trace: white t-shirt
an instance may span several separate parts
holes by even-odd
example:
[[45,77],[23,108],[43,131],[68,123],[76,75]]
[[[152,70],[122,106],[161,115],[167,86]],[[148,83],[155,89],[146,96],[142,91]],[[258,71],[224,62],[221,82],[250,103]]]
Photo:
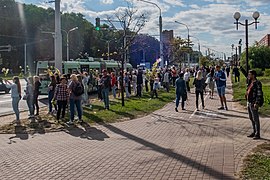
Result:
[[189,80],[190,76],[190,72],[185,72],[184,75],[184,80],[187,82]]

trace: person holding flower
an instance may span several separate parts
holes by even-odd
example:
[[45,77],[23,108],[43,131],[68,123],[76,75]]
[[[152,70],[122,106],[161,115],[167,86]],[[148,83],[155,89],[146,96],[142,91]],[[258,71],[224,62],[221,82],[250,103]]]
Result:
[[21,86],[19,78],[17,76],[13,77],[13,83],[9,82],[11,81],[5,80],[6,84],[6,87],[11,89],[12,106],[14,113],[15,111],[16,118],[15,122],[18,123],[20,123],[20,117],[19,106],[19,102],[21,98]]

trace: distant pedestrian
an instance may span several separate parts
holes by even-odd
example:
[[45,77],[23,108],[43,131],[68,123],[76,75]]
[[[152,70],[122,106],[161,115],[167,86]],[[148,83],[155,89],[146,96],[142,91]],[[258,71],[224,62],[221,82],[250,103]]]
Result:
[[118,97],[119,99],[122,91],[123,84],[122,77],[122,73],[121,71],[117,79],[118,89]]
[[204,91],[205,83],[202,72],[200,69],[197,73],[193,83],[193,85],[195,85],[196,102],[196,108],[198,112],[199,110],[199,106],[198,102],[199,96],[200,94],[202,106],[203,110],[205,108],[204,101],[204,93],[203,93]]
[[249,81],[250,83],[248,86],[246,93],[246,97],[248,104],[248,109],[249,117],[252,123],[253,131],[250,135],[246,136],[248,137],[252,137],[254,139],[260,139],[260,123],[258,111],[259,107],[261,107],[263,104],[263,98],[262,85],[260,81],[256,79],[257,74],[256,71],[252,70],[250,70],[248,74]]
[[221,105],[222,106],[217,109],[219,110],[228,110],[225,94],[226,84],[226,76],[224,72],[225,71],[222,71],[220,66],[218,64],[216,67],[216,71],[214,76],[216,83],[218,93],[220,98]]
[[107,70],[105,69],[102,70],[103,75],[101,79],[101,87],[102,97],[104,102],[104,106],[106,110],[109,110],[109,93],[111,86],[111,77],[107,74]]
[[60,79],[59,77],[60,84],[57,84],[54,95],[53,100],[52,100],[54,104],[56,101],[57,105],[57,115],[56,117],[58,121],[60,119],[60,115],[62,115],[61,118],[64,119],[65,117],[65,115],[67,104],[69,97],[69,93],[67,85],[67,79],[65,77],[61,77]]
[[235,78],[235,82],[240,82],[240,74],[239,69],[236,65],[233,69],[233,73]]
[[176,79],[175,87],[176,85],[176,104],[175,111],[178,112],[178,108],[180,100],[181,98],[181,104],[182,110],[185,110],[185,102],[187,99],[187,94],[186,83],[183,79],[184,74],[180,72],[179,77],[180,78]]
[[154,80],[153,86],[153,90],[151,96],[153,99],[154,95],[157,99],[158,97],[158,89],[160,88],[159,85],[159,79],[157,76]]
[[25,91],[25,94],[23,99],[26,100],[29,112],[29,118],[27,119],[33,119],[34,117],[34,109],[33,98],[34,100],[33,91],[34,93],[33,84],[33,77],[29,76],[31,77],[25,78],[25,79],[27,83]]
[[189,82],[190,84],[190,71],[188,67],[185,71],[184,75],[184,79],[186,83],[186,87],[188,92],[190,92],[190,87]]
[[53,114],[53,105],[54,107],[54,111],[58,110],[57,109],[56,105],[54,105],[52,104],[52,100],[54,96],[55,89],[57,84],[56,79],[54,75],[50,76],[50,79],[51,81],[48,87],[48,99],[49,103],[48,101],[49,106],[49,110],[48,114]]
[[213,99],[214,90],[215,86],[214,77],[214,68],[211,68],[210,72],[208,72],[206,80],[206,84],[207,84],[209,89],[209,93],[210,99]]
[[15,123],[20,123],[20,117],[19,106],[19,102],[22,96],[21,95],[21,86],[19,78],[16,76],[14,77],[13,78],[13,83],[12,83],[7,80],[5,80],[6,84],[7,89],[8,88],[11,88],[12,107],[14,112],[15,112],[16,118]]
[[230,66],[227,66],[226,69],[226,73],[228,79],[230,72]]
[[167,68],[166,71],[163,77],[163,86],[165,87],[167,92],[169,92],[170,88],[170,82],[169,75],[169,71]]
[[142,96],[142,92],[143,80],[143,71],[139,69],[137,77],[137,96],[140,97]]
[[130,97],[129,88],[130,81],[129,76],[127,72],[125,72],[124,75],[124,85],[126,96],[126,98],[129,98]]
[[171,71],[172,79],[172,83],[174,88],[175,86],[175,82],[177,78],[177,71],[175,67],[173,67]]
[[36,114],[34,115],[38,116],[39,114],[39,109],[38,98],[40,93],[40,89],[39,91],[41,85],[39,76],[34,76],[34,90],[33,99],[34,97],[33,101],[34,105],[34,109],[36,110]]
[[116,77],[114,72],[111,72],[111,85],[113,97],[116,98]]

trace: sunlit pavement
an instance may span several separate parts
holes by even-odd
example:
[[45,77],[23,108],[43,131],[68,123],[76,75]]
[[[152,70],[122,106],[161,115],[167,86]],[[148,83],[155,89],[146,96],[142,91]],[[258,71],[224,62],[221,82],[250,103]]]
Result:
[[[266,139],[255,141],[246,137],[251,131],[251,125],[246,111],[232,102],[231,88],[227,94],[229,111],[218,111],[219,103],[217,96],[212,99],[205,97],[205,110],[195,111],[195,93],[189,94],[186,110],[175,112],[173,103],[170,103],[163,108],[147,116],[129,121],[104,125],[77,127],[68,132],[62,132],[30,135],[26,134],[0,134],[0,179],[224,179],[228,180],[236,178],[235,173],[240,170],[243,157],[255,146],[268,140],[270,119],[261,119],[261,136]],[[7,122],[11,116],[0,117],[0,122]]]

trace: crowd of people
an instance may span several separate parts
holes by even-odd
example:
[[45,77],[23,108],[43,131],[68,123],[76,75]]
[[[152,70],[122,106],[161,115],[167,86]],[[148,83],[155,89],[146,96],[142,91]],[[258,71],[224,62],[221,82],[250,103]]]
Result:
[[[158,98],[158,90],[163,87],[167,92],[171,91],[170,87],[175,87],[175,111],[178,112],[178,107],[181,100],[181,108],[185,111],[185,101],[187,101],[191,83],[195,86],[195,102],[196,110],[200,112],[199,105],[199,98],[203,109],[205,109],[204,94],[209,93],[209,99],[213,98],[215,86],[217,90],[221,105],[217,110],[228,110],[225,94],[226,94],[226,81],[230,72],[229,67],[223,68],[218,65],[214,67],[201,67],[182,70],[175,67],[163,69],[159,69],[154,72],[148,72],[140,69],[124,72],[123,77],[121,72],[117,73],[115,71],[109,72],[104,68],[102,72],[95,75],[85,72],[79,72],[72,74],[68,74],[60,75],[56,73],[50,75],[50,82],[48,86],[48,114],[56,114],[56,120],[64,119],[66,115],[66,110],[68,106],[70,117],[67,124],[73,125],[76,113],[78,117],[78,122],[82,122],[83,106],[91,106],[89,95],[89,91],[90,87],[96,86],[98,99],[104,102],[104,109],[110,110],[110,104],[109,95],[111,90],[113,98],[120,98],[121,94],[121,88],[123,88],[125,93],[125,98],[130,98],[132,95],[141,98],[143,92],[150,92],[152,98]],[[38,76],[24,78],[27,83],[23,98],[19,77],[14,77],[12,82],[5,80],[7,88],[11,88],[12,106],[16,116],[15,123],[20,123],[19,101],[22,99],[26,100],[29,111],[29,119],[35,120],[35,116],[39,116],[39,107],[38,98],[40,93],[39,89],[41,85],[40,80]],[[256,71],[249,71],[249,76],[250,82],[247,89],[246,98],[248,102],[248,112],[254,131],[248,137],[260,138],[260,126],[258,112],[260,97],[263,98],[261,84],[256,78]],[[237,78],[239,71],[234,66],[233,73]],[[96,84],[91,84],[94,77]],[[190,82],[192,75],[194,78],[193,82]]]

